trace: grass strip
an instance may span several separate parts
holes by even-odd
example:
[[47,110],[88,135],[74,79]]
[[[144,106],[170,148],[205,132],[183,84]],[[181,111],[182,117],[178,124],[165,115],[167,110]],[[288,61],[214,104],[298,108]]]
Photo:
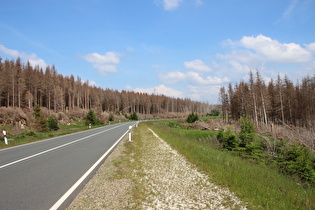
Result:
[[[26,131],[20,134],[16,135],[7,135],[9,142],[8,140],[8,145],[5,145],[4,140],[0,141],[0,149],[11,147],[15,146],[34,142],[46,139],[60,136],[78,132],[90,129],[85,124],[84,126],[84,122],[77,122],[76,125],[59,125],[60,129],[56,131],[38,132],[30,131]],[[97,126],[93,126],[93,128],[104,126],[105,125],[99,125]]]
[[198,141],[199,138],[211,134],[208,130],[208,132],[183,129],[184,128],[171,128],[165,123],[150,122],[150,127],[155,132],[175,149],[186,157],[201,170],[209,174],[211,180],[220,185],[226,186],[245,202],[248,202],[248,207],[256,209],[315,209],[315,189],[312,187],[301,186],[289,177],[279,173],[278,171],[267,166],[255,164],[223,151],[215,149]]

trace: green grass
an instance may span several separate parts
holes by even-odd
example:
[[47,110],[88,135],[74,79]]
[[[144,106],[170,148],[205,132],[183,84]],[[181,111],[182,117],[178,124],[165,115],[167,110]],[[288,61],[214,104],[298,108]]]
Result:
[[[17,135],[12,135],[8,132],[7,131],[7,135],[8,140],[9,138],[8,145],[5,145],[3,138],[3,135],[0,135],[0,149],[6,148],[10,147],[29,143],[59,136],[87,130],[90,129],[85,125],[85,121],[73,121],[76,123],[73,125],[59,125],[60,129],[56,131],[38,132],[34,132],[29,130],[25,130],[25,131]],[[116,121],[104,124],[105,125],[100,125],[94,126],[91,128],[95,128],[103,126],[126,122],[130,121],[128,120],[125,120],[121,121]],[[15,129],[11,126],[1,126],[0,130],[6,130],[6,131]],[[33,134],[29,136],[30,132],[33,132]]]
[[[60,129],[58,131],[44,132],[40,132],[26,131],[21,133],[17,135],[12,135],[8,134],[7,136],[8,140],[9,138],[8,145],[5,145],[3,139],[1,139],[0,144],[0,149],[29,143],[42,140],[44,139],[51,138],[59,136],[73,133],[89,129],[88,126],[84,125],[84,122],[76,122],[76,124],[74,125],[59,125]],[[94,128],[97,126],[93,127]]]
[[228,187],[232,191],[245,202],[248,202],[248,207],[252,209],[315,209],[315,191],[314,187],[303,186],[295,182],[293,178],[282,174],[268,166],[255,164],[243,159],[228,152],[215,149],[199,140],[202,138],[210,138],[216,134],[212,131],[204,131],[190,130],[182,128],[171,128],[167,126],[167,122],[152,122],[148,124],[157,134],[171,145],[175,149],[184,155],[202,171],[206,172],[210,176],[211,180],[220,185]]
[[134,205],[133,204],[133,209],[140,209],[141,204],[146,198],[144,190],[145,189],[143,185],[141,180],[144,178],[143,167],[141,163],[141,159],[144,148],[143,149],[144,142],[147,137],[147,126],[141,123],[141,126],[135,127],[133,128],[132,137],[132,142],[126,141],[124,145],[126,149],[125,150],[125,156],[121,157],[122,161],[118,167],[121,172],[124,167],[123,173],[126,178],[131,179],[134,185],[131,190],[132,201]]

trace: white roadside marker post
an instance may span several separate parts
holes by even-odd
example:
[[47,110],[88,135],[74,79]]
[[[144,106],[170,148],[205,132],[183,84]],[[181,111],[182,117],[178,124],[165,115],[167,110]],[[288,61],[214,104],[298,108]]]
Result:
[[131,142],[131,134],[132,126],[129,126],[129,142]]
[[5,144],[8,145],[8,141],[6,135],[6,131],[3,130],[4,140]]

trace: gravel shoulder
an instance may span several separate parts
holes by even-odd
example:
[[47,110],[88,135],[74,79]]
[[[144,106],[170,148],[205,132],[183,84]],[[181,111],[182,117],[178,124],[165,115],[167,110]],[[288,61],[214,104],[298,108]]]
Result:
[[106,160],[95,175],[87,184],[67,209],[174,209],[246,209],[244,203],[237,198],[233,193],[228,190],[211,183],[207,175],[198,172],[195,166],[186,160],[186,158],[171,148],[168,144],[145,125],[142,125],[137,128],[134,128],[133,141],[129,143],[127,138],[123,139],[111,155]]

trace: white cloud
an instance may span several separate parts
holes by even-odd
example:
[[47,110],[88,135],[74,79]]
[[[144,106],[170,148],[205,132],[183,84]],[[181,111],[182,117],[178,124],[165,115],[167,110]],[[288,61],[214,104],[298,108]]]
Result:
[[46,63],[43,59],[39,58],[38,58],[36,54],[29,54],[31,55],[25,54],[25,56],[22,52],[21,57],[22,59],[27,60],[28,60],[31,65],[33,66],[37,66],[37,65],[43,68],[46,68],[47,64]]
[[248,65],[244,64],[242,64],[239,62],[235,60],[230,60],[228,63],[232,68],[233,71],[239,73],[247,74],[250,70],[251,69]]
[[264,58],[263,57],[251,52],[247,50],[235,50],[228,54],[219,54],[216,56],[218,59],[225,60],[236,60],[251,66],[252,65],[256,65],[262,62],[264,62]]
[[131,90],[132,88],[132,86],[130,85],[126,85],[125,87],[127,90]]
[[227,77],[221,78],[220,78],[216,76],[204,76],[197,72],[191,71],[189,72],[184,72],[186,73],[180,72],[170,72],[166,74],[162,75],[160,75],[160,79],[164,82],[170,84],[176,83],[179,82],[187,82],[196,85],[209,85],[220,84],[225,83],[230,81]]
[[108,73],[118,72],[117,71],[116,65],[110,64],[103,64],[95,63],[97,64],[93,64],[93,66],[94,68],[99,70],[99,73],[104,76]]
[[21,54],[16,50],[9,49],[2,45],[0,45],[0,52],[1,52],[7,55],[14,57],[17,57]]
[[162,4],[162,5],[165,11],[166,10],[173,10],[177,8],[182,1],[183,0],[156,0],[154,1],[158,4]]
[[192,98],[194,100],[201,100],[210,102],[215,103],[219,102],[218,101],[219,89],[220,91],[221,86],[217,85],[202,86],[198,86],[191,85],[187,86],[188,97]]
[[309,68],[312,62],[314,62],[315,43],[306,44],[288,43],[282,43],[269,37],[263,35],[259,35],[255,37],[251,36],[243,36],[240,40],[236,41],[228,40],[224,42],[225,47],[230,46],[232,50],[226,54],[216,54],[216,61],[212,64],[211,68],[216,70],[216,75],[220,77],[227,74],[230,80],[238,82],[243,76],[248,74],[249,70],[258,70],[265,76],[273,78],[273,75],[277,75],[279,73],[283,73],[296,79],[297,79],[303,76],[308,72],[310,72]]
[[[162,5],[165,11],[166,10],[174,10],[178,8],[181,2],[183,2],[183,0],[155,0],[155,3],[158,5]],[[193,0],[196,6],[200,6],[203,5],[203,0]]]
[[315,43],[312,43],[304,46],[308,47],[306,48],[309,50],[315,53]]
[[194,70],[204,72],[208,72],[212,70],[206,65],[205,64],[202,60],[198,59],[195,59],[195,60],[188,62],[184,62],[184,66],[189,69],[193,69]]
[[210,76],[206,76],[204,79],[199,73],[195,72],[188,72],[187,75],[188,80],[192,83],[194,84],[201,85],[210,85],[226,83],[230,81],[227,77],[221,78],[220,78],[216,76],[212,77]]
[[118,64],[120,61],[119,56],[120,58],[121,54],[116,52],[107,52],[103,55],[98,54],[100,53],[94,53],[88,54],[84,56],[82,58],[91,63],[105,63]]
[[27,59],[32,66],[37,66],[37,65],[44,69],[45,69],[47,65],[44,60],[40,58],[35,54],[34,53],[28,54],[23,52],[19,52],[19,51],[7,48],[5,46],[1,45],[0,46],[0,52],[9,56],[16,58],[20,57],[21,59],[27,61]]
[[177,8],[182,0],[163,0],[164,8],[166,10],[172,10]]
[[169,73],[160,75],[160,79],[161,79],[165,82],[169,84],[172,84],[177,82],[182,81],[186,79],[186,74],[185,74],[181,72],[167,72]]
[[252,37],[244,36],[239,43],[244,47],[256,51],[256,53],[264,58],[268,61],[283,63],[296,63],[310,61],[312,58],[310,51],[302,47],[298,44],[294,43],[281,43],[277,41],[263,35],[259,35],[256,37]]
[[147,88],[137,88],[133,90],[136,92],[138,92],[152,94],[161,94],[172,97],[182,97],[183,95],[183,93],[174,89],[164,86],[166,85],[161,84],[161,85],[155,87]]
[[104,76],[105,75],[108,73],[113,72],[117,72],[117,68],[116,65],[120,63],[120,57],[123,55],[117,52],[107,52],[103,55],[102,55],[98,53],[93,53],[82,56],[83,59],[91,63],[92,63],[94,68],[99,70],[99,73]]
[[88,83],[89,85],[97,87],[99,86],[95,81],[91,80],[89,80]]

